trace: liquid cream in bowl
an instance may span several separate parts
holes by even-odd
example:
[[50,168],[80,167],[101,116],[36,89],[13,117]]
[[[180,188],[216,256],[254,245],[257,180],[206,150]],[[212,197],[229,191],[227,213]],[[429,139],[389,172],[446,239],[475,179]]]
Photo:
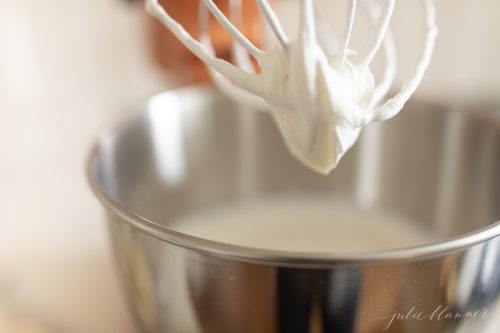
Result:
[[346,253],[366,252],[390,250],[418,246],[431,243],[433,238],[430,232],[411,219],[391,212],[380,210],[363,210],[347,202],[333,199],[322,199],[302,197],[298,198],[262,200],[233,205],[229,205],[187,216],[177,221],[174,228],[178,231],[194,236],[214,241],[235,245],[269,250],[303,252]]

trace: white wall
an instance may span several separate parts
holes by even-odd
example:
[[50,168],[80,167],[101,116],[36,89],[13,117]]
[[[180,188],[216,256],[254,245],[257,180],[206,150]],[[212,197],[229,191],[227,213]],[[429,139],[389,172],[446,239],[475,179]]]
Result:
[[121,110],[163,85],[147,61],[149,57],[144,36],[143,18],[140,12],[118,0],[46,0],[42,1],[20,0],[0,0],[0,332],[17,333],[13,327],[7,328],[7,321],[13,322],[25,316],[41,323],[52,324],[63,332],[88,332],[101,333],[133,331],[114,276],[100,207],[88,188],[84,173],[84,160],[93,137],[108,120],[117,116]]

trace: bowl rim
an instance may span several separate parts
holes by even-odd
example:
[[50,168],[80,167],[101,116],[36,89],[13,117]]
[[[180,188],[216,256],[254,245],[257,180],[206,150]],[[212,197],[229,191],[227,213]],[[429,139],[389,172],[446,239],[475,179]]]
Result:
[[[318,267],[345,266],[373,264],[387,264],[404,261],[417,261],[439,257],[452,253],[461,251],[500,236],[500,220],[482,228],[457,236],[445,240],[419,246],[372,252],[341,253],[281,251],[248,247],[214,241],[176,231],[137,214],[123,206],[106,193],[102,185],[97,178],[96,165],[101,147],[101,139],[103,135],[114,137],[132,120],[145,111],[143,107],[141,111],[121,120],[113,126],[107,128],[95,137],[86,160],[86,176],[92,190],[108,213],[122,221],[151,236],[174,245],[210,255],[234,260],[260,264],[299,267]],[[190,87],[167,91],[159,94],[175,94],[186,92],[202,94],[213,93],[213,89],[206,87]],[[479,113],[487,116],[488,112],[474,112],[476,117]],[[500,125],[500,118],[494,117],[495,121]]]

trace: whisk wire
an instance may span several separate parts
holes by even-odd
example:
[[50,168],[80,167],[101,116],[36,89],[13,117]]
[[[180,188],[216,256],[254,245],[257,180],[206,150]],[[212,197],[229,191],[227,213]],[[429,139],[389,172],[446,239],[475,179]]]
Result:
[[282,47],[286,52],[288,48],[289,39],[285,33],[283,28],[276,14],[272,8],[267,0],[257,0],[257,4],[267,21]]
[[373,59],[379,50],[387,33],[389,26],[394,10],[395,4],[395,0],[388,0],[385,9],[381,12],[383,13],[381,17],[379,17],[379,23],[373,35],[368,43],[368,47],[362,57],[361,63],[367,66],[371,63]]
[[219,22],[231,35],[231,36],[255,58],[258,59],[264,52],[258,48],[245,36],[237,29],[212,0],[203,0],[203,1],[210,11]]
[[340,46],[339,51],[335,59],[335,63],[337,66],[342,64],[345,60],[353,28],[357,4],[357,0],[350,0],[348,8],[348,13],[344,32]]

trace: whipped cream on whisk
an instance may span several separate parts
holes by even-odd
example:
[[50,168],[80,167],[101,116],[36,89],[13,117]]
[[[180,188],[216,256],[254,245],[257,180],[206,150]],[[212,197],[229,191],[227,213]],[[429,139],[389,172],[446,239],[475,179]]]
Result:
[[[396,95],[380,103],[390,88],[394,77],[395,56],[392,38],[389,33],[389,24],[394,10],[395,0],[387,0],[383,9],[371,0],[361,2],[376,26],[365,50],[358,52],[349,48],[349,44],[357,7],[357,0],[350,0],[345,29],[337,53],[330,55],[319,45],[316,36],[316,24],[314,15],[313,0],[300,0],[300,17],[298,34],[293,38],[287,37],[274,11],[266,0],[255,0],[278,40],[281,47],[268,51],[263,51],[250,42],[219,9],[212,0],[204,0],[200,7],[200,25],[202,31],[206,30],[208,11],[226,28],[236,42],[233,51],[234,64],[218,58],[214,54],[208,34],[202,34],[200,41],[196,40],[159,5],[157,0],[146,0],[148,12],[156,17],[193,53],[206,63],[216,84],[225,92],[242,102],[268,106],[291,154],[311,169],[327,175],[357,139],[362,127],[376,121],[386,120],[396,115],[418,87],[430,62],[437,34],[434,0],[421,0],[425,14],[424,43],[421,55],[413,73]],[[383,79],[378,84],[370,70],[370,63],[384,44],[386,59],[386,70]],[[260,73],[254,72],[248,55],[254,57],[260,67]],[[240,0],[229,0],[233,11],[241,5]]]

